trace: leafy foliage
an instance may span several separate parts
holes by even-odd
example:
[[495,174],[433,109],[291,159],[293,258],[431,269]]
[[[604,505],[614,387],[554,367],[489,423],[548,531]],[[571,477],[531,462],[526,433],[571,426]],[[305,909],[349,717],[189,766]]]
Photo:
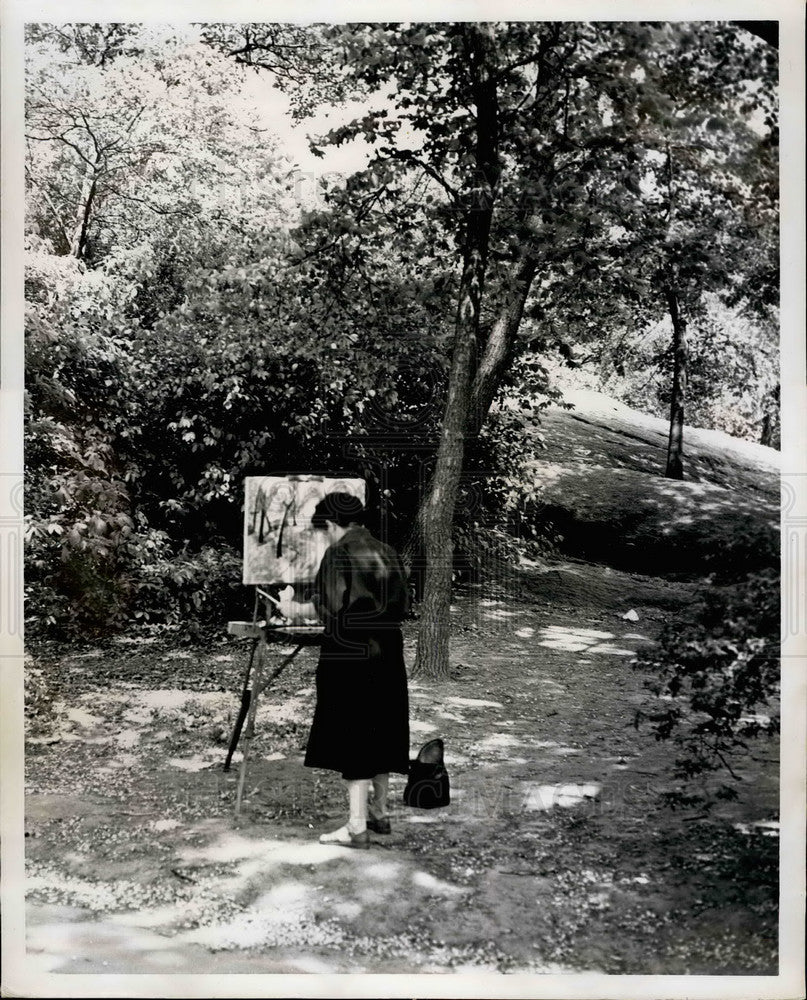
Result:
[[[192,382],[197,375],[179,355],[187,335],[170,347],[154,328],[185,303],[205,272],[269,253],[283,235],[288,204],[282,169],[271,149],[254,146],[254,121],[233,102],[232,70],[197,62],[201,50],[182,38],[160,39],[135,26],[115,32],[98,27],[31,28],[28,124],[30,132],[26,299],[27,402],[26,479],[29,637],[45,624],[69,631],[109,633],[144,608],[142,588],[151,595],[145,609],[154,614],[155,579],[164,574],[162,614],[171,617],[198,603],[200,582],[182,554],[192,524],[178,521],[176,490],[155,497],[155,487],[165,487],[164,462],[167,425],[183,416],[165,406],[186,376]],[[222,485],[211,462],[197,464],[201,495],[214,496]],[[93,161],[93,189],[82,186],[89,159]],[[159,561],[173,556],[180,562],[173,576]],[[80,216],[80,245],[67,222]],[[126,38],[141,45],[137,51],[122,46]],[[214,409],[226,413],[221,399],[214,398]]]
[[222,620],[243,614],[245,603],[244,588],[240,585],[242,562],[240,551],[228,545],[224,539],[215,539],[197,551],[173,552],[166,534],[154,532],[138,540],[137,569],[132,607],[134,620],[170,624],[181,624],[191,634],[202,629],[220,630]]
[[748,741],[763,734],[770,736],[779,731],[778,697],[780,676],[779,643],[780,594],[778,572],[773,568],[758,570],[739,582],[711,588],[690,620],[667,627],[657,648],[640,655],[639,666],[658,674],[647,686],[659,700],[655,709],[646,715],[658,740],[672,740],[678,751],[674,772],[684,780],[724,767],[735,777],[732,765],[738,754],[748,749]]

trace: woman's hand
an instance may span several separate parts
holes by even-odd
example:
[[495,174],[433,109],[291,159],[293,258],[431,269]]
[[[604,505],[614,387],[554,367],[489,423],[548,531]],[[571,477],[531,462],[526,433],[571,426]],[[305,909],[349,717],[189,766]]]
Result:
[[293,585],[288,585],[282,589],[278,593],[277,605],[283,617],[290,621],[294,619],[297,603],[294,599],[295,591]]
[[295,588],[291,584],[287,586],[278,592],[277,608],[289,624],[308,624],[317,623],[318,619],[315,607],[310,601],[297,599]]

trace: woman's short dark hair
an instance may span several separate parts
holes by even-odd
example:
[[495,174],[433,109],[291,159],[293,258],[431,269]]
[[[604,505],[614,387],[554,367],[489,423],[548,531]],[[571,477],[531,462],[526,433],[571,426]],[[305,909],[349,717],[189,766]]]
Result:
[[346,527],[352,523],[363,523],[365,510],[360,500],[352,494],[341,492],[327,494],[318,504],[313,513],[311,523],[313,528],[323,530],[327,521],[333,522],[341,527]]

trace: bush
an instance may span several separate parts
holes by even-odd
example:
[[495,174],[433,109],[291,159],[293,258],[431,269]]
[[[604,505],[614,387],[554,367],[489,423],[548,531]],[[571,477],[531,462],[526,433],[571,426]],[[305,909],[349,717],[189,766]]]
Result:
[[48,526],[29,525],[28,537],[26,597],[26,636],[29,643],[56,637],[70,641],[106,638],[121,631],[132,621],[186,625],[192,635],[208,625],[220,628],[230,617],[243,617],[245,600],[241,583],[242,568],[241,555],[221,539],[210,542],[195,553],[186,547],[177,552],[167,534],[144,525],[112,543],[107,532],[103,549],[93,538],[46,530]]
[[132,580],[132,615],[136,620],[172,624],[188,624],[192,631],[207,626],[221,628],[228,619],[236,616],[243,617],[245,601],[242,583],[242,556],[221,540],[207,544],[198,553],[184,550],[177,554],[171,553],[166,535],[152,531],[141,544],[139,572]]
[[[556,540],[554,533],[541,515],[540,490],[528,465],[542,441],[536,430],[537,415],[503,407],[490,413],[479,439],[468,448],[466,467],[458,494],[454,531],[455,563],[459,571],[492,581],[508,578],[524,558],[534,559],[554,551]],[[529,437],[524,434],[527,427],[532,431]],[[543,404],[535,404],[536,411]]]
[[[26,629],[28,637],[34,639],[55,633],[64,637],[95,637],[116,632],[126,618],[128,602],[128,583],[125,566],[132,530],[131,518],[118,507],[125,501],[125,492],[110,481],[80,474],[63,477],[59,504],[39,503],[39,515],[28,514],[26,528]],[[76,500],[80,496],[92,496],[86,502]]]
[[[685,780],[724,768],[734,777],[738,777],[731,763],[748,748],[748,740],[763,734],[770,736],[779,731],[778,697],[780,680],[779,641],[780,593],[778,571],[770,567],[749,575],[746,579],[709,590],[689,621],[672,624],[663,631],[659,645],[641,654],[636,664],[657,674],[645,686],[659,699],[652,711],[639,713],[637,722],[648,720],[658,740],[673,740],[678,752],[674,767],[675,776]],[[724,789],[722,794],[737,794]]]

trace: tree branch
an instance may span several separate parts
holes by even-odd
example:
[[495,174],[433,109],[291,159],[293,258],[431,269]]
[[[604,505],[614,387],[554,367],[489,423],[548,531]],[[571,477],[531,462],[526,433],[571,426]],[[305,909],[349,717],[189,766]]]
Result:
[[[449,195],[454,202],[459,202],[459,194],[431,164],[423,161],[410,150],[394,150],[385,146],[384,159],[391,161],[395,160],[412,164],[420,168],[440,185]],[[376,162],[385,162],[379,156]]]

